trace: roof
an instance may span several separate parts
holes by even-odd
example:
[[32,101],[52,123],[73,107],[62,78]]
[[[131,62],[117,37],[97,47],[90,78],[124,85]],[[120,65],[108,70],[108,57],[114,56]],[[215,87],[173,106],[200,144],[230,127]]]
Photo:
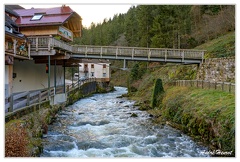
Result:
[[[81,36],[81,32],[82,24],[81,25],[82,18],[68,6],[62,5],[64,6],[59,7],[49,8],[41,8],[21,9],[16,9],[14,10],[19,16],[16,21],[19,27],[27,27],[42,26],[63,25],[69,29],[73,32],[74,37],[79,37]],[[31,20],[34,16],[35,15],[41,15],[43,16],[36,17],[35,16],[36,20]]]
[[5,5],[5,12],[6,12],[16,17],[20,16],[13,10],[16,9],[24,9],[24,8],[18,5]]
[[[81,20],[81,17],[76,13],[68,6],[61,6],[63,7],[47,8],[40,8],[34,9],[36,8],[26,9],[18,9],[14,10],[16,13],[20,15],[20,18],[17,19],[16,22],[20,27],[27,26],[37,26],[50,24],[53,25],[62,24],[69,19],[69,17],[73,14],[77,15]],[[31,20],[32,18],[35,14],[41,14],[44,16],[39,20]]]
[[5,13],[5,26],[7,26],[13,28],[18,27],[16,23],[7,15]]

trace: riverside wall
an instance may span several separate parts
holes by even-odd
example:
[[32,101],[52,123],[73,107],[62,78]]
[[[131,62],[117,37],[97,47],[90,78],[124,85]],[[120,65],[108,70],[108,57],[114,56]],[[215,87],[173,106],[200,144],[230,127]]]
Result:
[[206,59],[205,62],[200,65],[197,75],[197,80],[204,80],[212,82],[230,82],[235,83],[235,57],[229,57],[225,58],[214,58]]

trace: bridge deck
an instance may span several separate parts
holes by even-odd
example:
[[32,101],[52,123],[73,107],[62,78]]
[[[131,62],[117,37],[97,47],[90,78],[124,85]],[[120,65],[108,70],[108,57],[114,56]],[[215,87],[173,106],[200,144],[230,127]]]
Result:
[[122,60],[145,61],[167,62],[180,63],[186,63],[199,64],[203,62],[204,58],[204,50],[182,49],[153,48],[131,47],[109,46],[102,46],[80,45],[70,45],[64,42],[55,39],[51,37],[32,37],[28,39],[30,39],[32,43],[31,44],[31,55],[35,55],[33,51],[39,51],[43,50],[48,51],[52,54],[51,49],[58,49],[66,51],[64,52],[70,53],[70,57],[75,58],[81,58],[104,59],[114,59]]

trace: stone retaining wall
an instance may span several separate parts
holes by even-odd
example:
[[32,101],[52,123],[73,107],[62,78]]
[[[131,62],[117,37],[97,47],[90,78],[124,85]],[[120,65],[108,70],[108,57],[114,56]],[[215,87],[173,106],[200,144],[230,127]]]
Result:
[[230,57],[226,58],[216,58],[206,59],[204,63],[200,65],[197,75],[197,80],[204,80],[212,82],[230,82],[235,83],[235,57]]

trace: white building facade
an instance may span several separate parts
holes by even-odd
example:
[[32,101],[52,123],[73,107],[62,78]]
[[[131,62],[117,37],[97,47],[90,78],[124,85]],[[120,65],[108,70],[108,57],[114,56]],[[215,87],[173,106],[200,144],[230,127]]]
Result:
[[78,63],[80,64],[79,69],[79,77],[96,78],[98,82],[99,81],[104,82],[109,82],[110,80],[110,62],[106,61],[92,60],[83,60],[83,63]]
[[[33,60],[27,60],[23,61],[16,61],[14,62],[13,71],[14,76],[13,80],[12,91],[13,93],[27,91],[43,89],[48,88],[48,73],[46,73],[46,64],[35,64]],[[54,87],[54,83],[56,78],[56,86],[63,86],[64,82],[64,74],[63,67],[61,66],[56,66],[56,77],[55,79],[54,77],[54,65],[51,65],[50,70],[50,87]]]

